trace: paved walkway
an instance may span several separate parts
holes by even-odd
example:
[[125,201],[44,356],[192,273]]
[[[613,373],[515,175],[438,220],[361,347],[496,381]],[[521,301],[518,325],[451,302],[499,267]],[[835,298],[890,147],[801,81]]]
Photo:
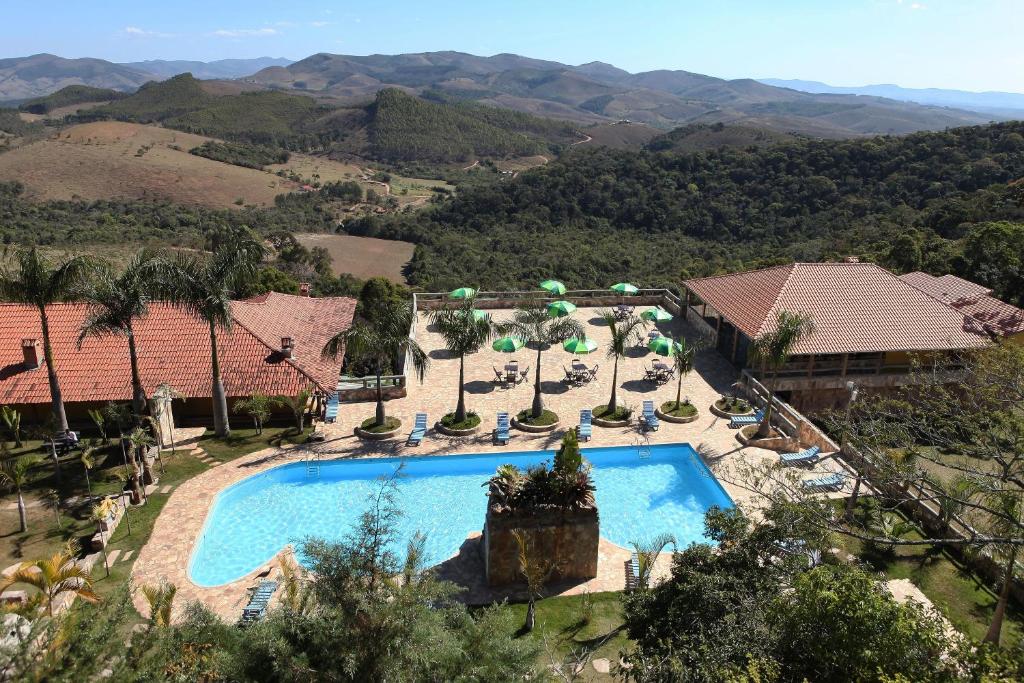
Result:
[[[506,450],[551,450],[557,447],[565,428],[575,427],[580,410],[608,402],[612,379],[612,362],[604,356],[609,334],[593,309],[580,309],[575,316],[586,325],[587,335],[598,343],[599,351],[582,358],[592,367],[599,364],[597,379],[582,387],[568,387],[560,381],[572,358],[559,347],[542,353],[542,388],[546,406],[560,415],[560,429],[550,434],[535,435],[514,431],[510,446],[494,446],[490,434],[498,410],[515,413],[531,404],[533,387],[529,381],[505,390],[494,385],[492,366],[502,368],[510,356],[487,350],[466,358],[467,406],[482,416],[484,430],[474,437],[450,438],[435,433],[431,427],[421,447],[406,447],[404,438],[383,442],[364,442],[352,435],[352,428],[373,413],[373,403],[343,404],[337,423],[326,425],[326,442],[287,449],[267,449],[215,467],[177,486],[156,523],[150,540],[138,555],[132,575],[136,583],[155,583],[164,578],[178,586],[178,607],[197,599],[224,617],[237,618],[258,575],[273,569],[265,565],[236,582],[216,588],[201,588],[190,581],[186,572],[191,554],[215,495],[229,485],[260,471],[307,457],[312,450],[329,459],[405,455],[438,455]],[[661,423],[661,430],[650,435],[651,444],[687,442],[694,446],[714,473],[734,472],[746,465],[777,461],[777,453],[739,445],[726,420],[714,416],[707,408],[736,381],[736,371],[717,353],[708,349],[697,356],[696,371],[684,378],[682,393],[700,409],[699,420],[688,424]],[[412,380],[407,397],[387,402],[388,413],[401,419],[405,428],[411,427],[416,412],[427,412],[431,423],[453,409],[457,398],[458,360],[449,357],[439,337],[421,317],[416,337],[432,359],[423,384]],[[675,398],[676,382],[658,386],[643,380],[643,369],[655,356],[646,349],[636,349],[619,365],[619,401],[639,411],[643,400],[654,400],[656,405]],[[602,539],[597,579],[558,589],[562,592],[623,590],[628,551]],[[471,535],[460,554],[442,564],[440,570],[450,578],[461,578],[470,600],[483,594],[482,584],[471,579],[478,558]],[[629,428],[593,428],[592,446],[636,444],[640,436],[635,420]],[[757,498],[746,489],[723,480],[723,486],[738,505],[752,511],[757,509]],[[521,368],[536,367],[536,352],[524,348],[515,354]],[[661,329],[669,334],[692,336],[693,329],[675,322]],[[666,571],[667,555],[656,565],[655,577]],[[497,320],[508,312],[496,312]]]

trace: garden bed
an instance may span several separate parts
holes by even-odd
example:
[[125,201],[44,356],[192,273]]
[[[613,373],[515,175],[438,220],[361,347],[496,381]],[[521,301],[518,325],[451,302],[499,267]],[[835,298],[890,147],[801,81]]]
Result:
[[632,410],[623,406],[618,406],[614,414],[609,414],[607,404],[603,404],[593,408],[592,413],[593,418],[591,423],[597,426],[608,428],[629,426],[632,415]]
[[795,452],[802,449],[798,440],[783,433],[773,426],[768,437],[760,438],[756,436],[759,424],[745,426],[736,432],[736,439],[745,446],[757,447],[780,452]]
[[453,413],[446,414],[441,420],[435,423],[435,430],[442,434],[450,436],[467,436],[475,434],[480,431],[481,419],[476,413],[469,412],[465,421],[455,422]]
[[354,432],[360,438],[365,440],[378,441],[390,439],[397,435],[401,429],[402,421],[394,417],[387,417],[383,425],[374,425],[375,418],[368,418],[359,426],[355,428]]
[[520,412],[512,421],[512,426],[522,431],[530,433],[543,433],[552,431],[558,427],[559,423],[559,418],[557,414],[550,410],[544,409],[539,417],[535,418],[531,417],[531,410],[527,409]]
[[[751,405],[747,401],[740,399],[734,403],[730,398],[722,397],[710,406],[710,411],[716,416],[728,418],[741,415],[751,415],[754,411]],[[740,409],[745,407],[745,411]]]
[[661,420],[671,423],[684,424],[692,422],[698,419],[699,415],[697,408],[693,404],[684,402],[678,404],[674,401],[668,401],[661,404],[660,408],[655,411],[657,417]]

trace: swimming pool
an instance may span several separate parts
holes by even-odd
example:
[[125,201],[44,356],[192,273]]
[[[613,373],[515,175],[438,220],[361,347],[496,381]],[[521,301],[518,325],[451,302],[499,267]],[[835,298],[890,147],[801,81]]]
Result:
[[[285,546],[312,536],[338,541],[351,531],[382,485],[378,478],[392,475],[402,462],[406,466],[398,482],[396,502],[404,513],[396,525],[400,546],[393,549],[404,557],[405,542],[418,531],[426,534],[426,565],[436,564],[454,555],[470,532],[482,530],[486,511],[485,483],[500,464],[510,463],[522,468],[553,458],[552,450],[470,455],[323,461],[318,475],[308,476],[303,462],[283,465],[243,480],[222,491],[214,501],[189,564],[189,576],[196,585],[212,587],[237,580],[269,560]],[[732,500],[688,444],[651,445],[649,457],[641,458],[636,447],[583,448],[584,457],[593,465],[592,475],[600,517],[600,536],[627,549],[633,540],[646,541],[665,531],[674,535],[681,547],[703,540],[703,513],[712,506],[732,508]]]

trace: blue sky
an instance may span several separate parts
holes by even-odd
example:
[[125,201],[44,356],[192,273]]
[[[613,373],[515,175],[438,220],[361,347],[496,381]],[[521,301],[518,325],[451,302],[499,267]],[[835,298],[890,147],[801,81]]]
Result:
[[839,85],[894,83],[909,87],[937,87],[1024,92],[1024,0],[622,0],[465,0],[391,0],[387,3],[260,0],[131,0],[51,0],[44,11],[37,4],[5,0],[0,33],[1,57],[50,52],[69,57],[91,56],[118,61],[276,56],[298,59],[316,52],[352,54],[391,53],[453,49],[483,55],[510,52],[575,64],[596,60],[609,62],[633,72],[660,68],[681,69],[727,78],[752,77],[804,78]]

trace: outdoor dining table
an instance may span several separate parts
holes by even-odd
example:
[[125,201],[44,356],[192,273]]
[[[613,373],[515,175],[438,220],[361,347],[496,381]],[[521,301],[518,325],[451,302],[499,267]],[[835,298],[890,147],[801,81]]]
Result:
[[506,382],[516,384],[519,378],[519,369],[517,360],[505,365],[506,378]]

